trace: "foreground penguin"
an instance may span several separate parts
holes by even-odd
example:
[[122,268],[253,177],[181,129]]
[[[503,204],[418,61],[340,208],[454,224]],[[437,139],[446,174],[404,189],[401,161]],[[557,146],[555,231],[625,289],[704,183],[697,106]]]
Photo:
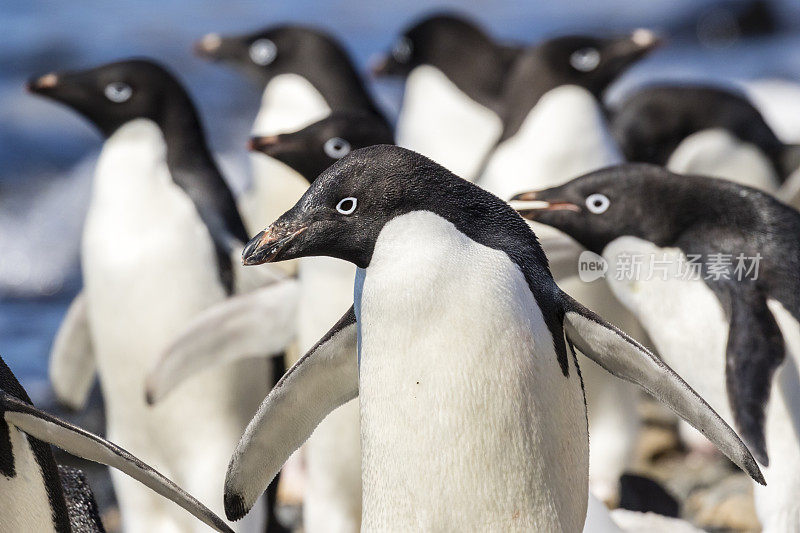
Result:
[[[258,80],[263,87],[261,104],[252,128],[252,135],[265,136],[296,131],[328,116],[331,112],[344,110],[380,114],[358,74],[346,50],[331,36],[319,30],[299,25],[279,25],[250,34],[233,36],[207,35],[198,42],[195,48],[200,55],[211,60],[232,64]],[[290,207],[306,189],[308,183],[298,174],[279,162],[258,152],[252,156],[254,185],[241,201],[248,227],[255,232]]]
[[520,48],[500,44],[472,21],[456,15],[433,15],[414,23],[397,40],[389,53],[377,60],[372,70],[375,76],[401,76],[405,78],[405,89],[397,127],[397,144],[423,154],[470,181],[476,178],[485,157],[500,137],[503,130],[502,117],[502,97],[505,81],[514,62],[520,53]]
[[195,499],[162,475],[123,449],[104,439],[37,409],[4,361],[0,357],[0,531],[17,533],[72,532],[88,533],[104,531],[91,490],[80,471],[57,466],[50,448],[51,444],[77,456],[110,466],[143,484],[148,490],[174,502],[216,531],[231,532],[226,523]]
[[612,116],[611,130],[627,160],[662,165],[675,172],[704,175],[723,178],[773,193],[800,165],[800,148],[794,145],[786,145],[775,134],[762,115],[745,95],[730,89],[693,85],[656,85],[639,90],[623,102]]
[[[187,489],[212,509],[221,509],[219,495],[225,464],[238,436],[268,389],[270,370],[266,361],[253,359],[200,375],[154,409],[145,404],[145,374],[168,344],[202,311],[232,294],[240,279],[231,260],[246,234],[231,193],[213,161],[192,102],[177,80],[159,65],[140,59],[109,64],[86,71],[49,74],[30,82],[30,90],[69,106],[93,122],[106,138],[95,172],[92,196],[82,241],[85,322],[92,351],[104,396],[109,437],[132,450]],[[126,532],[166,530],[197,531],[198,525],[128,478],[111,472]],[[256,516],[239,531],[262,530],[263,516]],[[181,263],[192,256],[191,269]]]
[[414,152],[390,145],[357,150],[322,173],[292,209],[249,242],[243,260],[248,265],[312,255],[327,255],[350,261],[358,267],[353,307],[281,380],[268,396],[240,442],[229,469],[224,497],[228,518],[242,518],[284,462],[330,411],[359,394],[362,438],[363,527],[370,530],[473,529],[480,527],[531,531],[581,531],[587,509],[588,449],[585,406],[574,346],[619,377],[636,382],[712,438],[729,457],[758,480],[763,479],[754,460],[733,431],[665,363],[559,290],[548,271],[547,261],[531,229],[504,202]]
[[661,355],[728,421],[736,426],[764,469],[767,487],[755,486],[756,510],[765,531],[797,531],[800,527],[800,386],[798,367],[800,352],[800,305],[797,269],[800,264],[800,214],[765,193],[722,180],[676,175],[658,167],[640,164],[617,167],[586,175],[562,186],[518,196],[524,217],[562,229],[608,262],[606,278],[616,296],[638,316]]

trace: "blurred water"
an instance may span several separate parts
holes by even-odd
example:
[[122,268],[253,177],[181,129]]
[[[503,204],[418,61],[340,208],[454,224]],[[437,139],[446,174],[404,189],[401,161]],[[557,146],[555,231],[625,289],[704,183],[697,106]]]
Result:
[[[387,48],[403,26],[416,17],[431,10],[431,4],[404,0],[384,4],[351,0],[311,0],[246,2],[150,0],[60,2],[44,0],[4,0],[0,8],[0,227],[0,309],[0,352],[28,388],[43,389],[48,348],[67,304],[79,285],[78,255],[80,230],[90,191],[90,175],[101,140],[91,127],[70,111],[23,93],[25,79],[54,69],[81,68],[129,56],[152,56],[164,62],[186,81],[201,110],[212,143],[235,190],[241,190],[248,182],[244,144],[259,96],[258,89],[231,70],[192,57],[190,43],[208,31],[237,33],[280,22],[299,21],[328,29],[343,41],[364,71],[372,54]],[[797,78],[800,71],[800,39],[789,31],[773,37],[703,47],[679,30],[692,22],[696,13],[716,0],[604,0],[555,0],[521,1],[471,0],[441,2],[436,9],[453,8],[474,16],[499,38],[524,42],[567,31],[621,31],[644,25],[685,35],[635,68],[608,95],[612,101],[637,84],[654,79],[698,79],[726,82],[758,78]],[[397,83],[374,84],[375,95],[390,114],[396,112],[400,96]],[[800,5],[794,0],[775,1],[781,24],[790,26],[800,19]],[[783,121],[788,136],[799,134],[792,116],[800,116],[800,107],[787,113],[783,107],[772,113]],[[790,90],[780,101],[800,100]],[[765,105],[775,104],[771,91],[763,98]]]

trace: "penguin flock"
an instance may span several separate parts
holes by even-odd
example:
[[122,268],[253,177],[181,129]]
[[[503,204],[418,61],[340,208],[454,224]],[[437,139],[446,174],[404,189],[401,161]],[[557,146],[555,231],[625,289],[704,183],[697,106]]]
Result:
[[[607,89],[631,67],[669,43],[663,36],[642,27],[623,34],[565,34],[530,43],[501,41],[463,15],[438,13],[405,25],[370,65],[372,78],[401,78],[405,88],[396,122],[383,111],[346,48],[326,30],[286,23],[239,35],[207,34],[193,45],[198,57],[241,71],[262,93],[248,141],[252,185],[237,198],[206,140],[206,126],[182,79],[152,58],[137,58],[34,75],[27,91],[76,111],[103,137],[81,242],[82,289],[68,308],[51,348],[49,378],[58,401],[74,411],[85,408],[95,381],[103,394],[105,439],[35,407],[9,367],[0,360],[0,532],[105,532],[93,491],[82,471],[57,464],[50,446],[110,467],[122,532],[223,532],[494,531],[698,531],[679,517],[624,508],[623,482],[644,425],[640,405],[647,396],[673,412],[684,444],[702,462],[719,453],[752,480],[752,502],[763,532],[800,532],[800,145],[781,138],[746,92],[721,86],[659,83],[639,88],[612,106],[603,99]],[[279,503],[301,517],[279,517]]]

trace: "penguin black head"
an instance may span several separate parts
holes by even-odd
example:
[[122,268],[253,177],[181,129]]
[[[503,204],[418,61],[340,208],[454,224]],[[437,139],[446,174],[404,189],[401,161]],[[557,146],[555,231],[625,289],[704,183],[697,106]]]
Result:
[[297,73],[309,68],[349,68],[351,62],[346,52],[338,42],[329,34],[313,28],[297,25],[279,25],[244,35],[224,36],[215,33],[207,34],[195,44],[194,49],[198,55],[213,61],[218,61],[232,64],[260,80],[265,84],[276,75],[287,73]]
[[162,126],[169,118],[171,113],[189,113],[189,117],[196,120],[195,112],[188,95],[173,75],[162,66],[150,60],[136,59],[111,63],[87,70],[51,73],[28,81],[29,91],[52,99],[71,107],[94,123],[108,137],[118,128],[129,121],[139,118],[149,119]]
[[655,33],[646,29],[637,29],[629,35],[607,38],[584,36],[564,36],[545,41],[531,49],[531,59],[537,64],[539,75],[550,79],[553,86],[572,84],[583,87],[598,96],[619,76],[633,64],[659,45],[661,41]]
[[549,225],[567,233],[588,249],[600,254],[608,243],[621,236],[634,236],[659,244],[672,242],[682,229],[694,223],[700,214],[707,214],[713,207],[712,199],[698,190],[698,185],[691,177],[674,175],[661,167],[645,164],[626,164],[589,173],[557,187],[519,194],[512,198],[515,207],[524,218]]
[[489,58],[492,51],[498,47],[489,36],[474,22],[461,16],[449,14],[439,14],[424,18],[407,28],[391,47],[390,51],[377,60],[373,66],[372,71],[374,76],[407,76],[415,67],[425,64],[433,66],[446,73],[455,69],[472,68]]
[[244,249],[243,260],[247,266],[308,256],[324,255],[346,260],[361,268],[369,266],[378,236],[386,223],[397,217],[413,211],[430,211],[453,223],[459,230],[482,240],[516,239],[526,242],[528,253],[546,272],[546,260],[532,232],[505,202],[465,180],[459,178],[428,158],[409,150],[391,145],[379,145],[356,150],[341,159],[320,175],[296,204],[269,227],[253,238]]
[[383,118],[370,113],[349,112],[341,111],[331,115],[298,131],[270,136],[254,137],[249,141],[249,149],[261,152],[288,165],[312,183],[324,170],[353,150],[379,144],[393,144],[393,131]]

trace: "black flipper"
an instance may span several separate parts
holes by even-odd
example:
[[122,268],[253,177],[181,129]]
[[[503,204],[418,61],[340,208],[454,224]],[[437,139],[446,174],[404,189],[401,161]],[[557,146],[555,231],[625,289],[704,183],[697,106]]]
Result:
[[67,505],[72,533],[104,533],[105,530],[100,517],[98,507],[92,490],[85,476],[81,470],[65,466],[59,465],[58,470]]
[[215,530],[226,533],[233,533],[225,522],[197,500],[164,476],[125,450],[106,440],[38,409],[7,394],[0,396],[0,411],[4,411],[6,421],[31,437],[58,447],[72,454],[119,470],[140,482],[155,492],[174,502]]
[[728,395],[737,429],[757,460],[764,466],[769,465],[765,439],[765,413],[768,403],[774,374],[785,358],[784,342],[780,329],[762,296],[754,294],[743,302],[740,298],[731,299],[730,326],[726,354],[726,382]]

